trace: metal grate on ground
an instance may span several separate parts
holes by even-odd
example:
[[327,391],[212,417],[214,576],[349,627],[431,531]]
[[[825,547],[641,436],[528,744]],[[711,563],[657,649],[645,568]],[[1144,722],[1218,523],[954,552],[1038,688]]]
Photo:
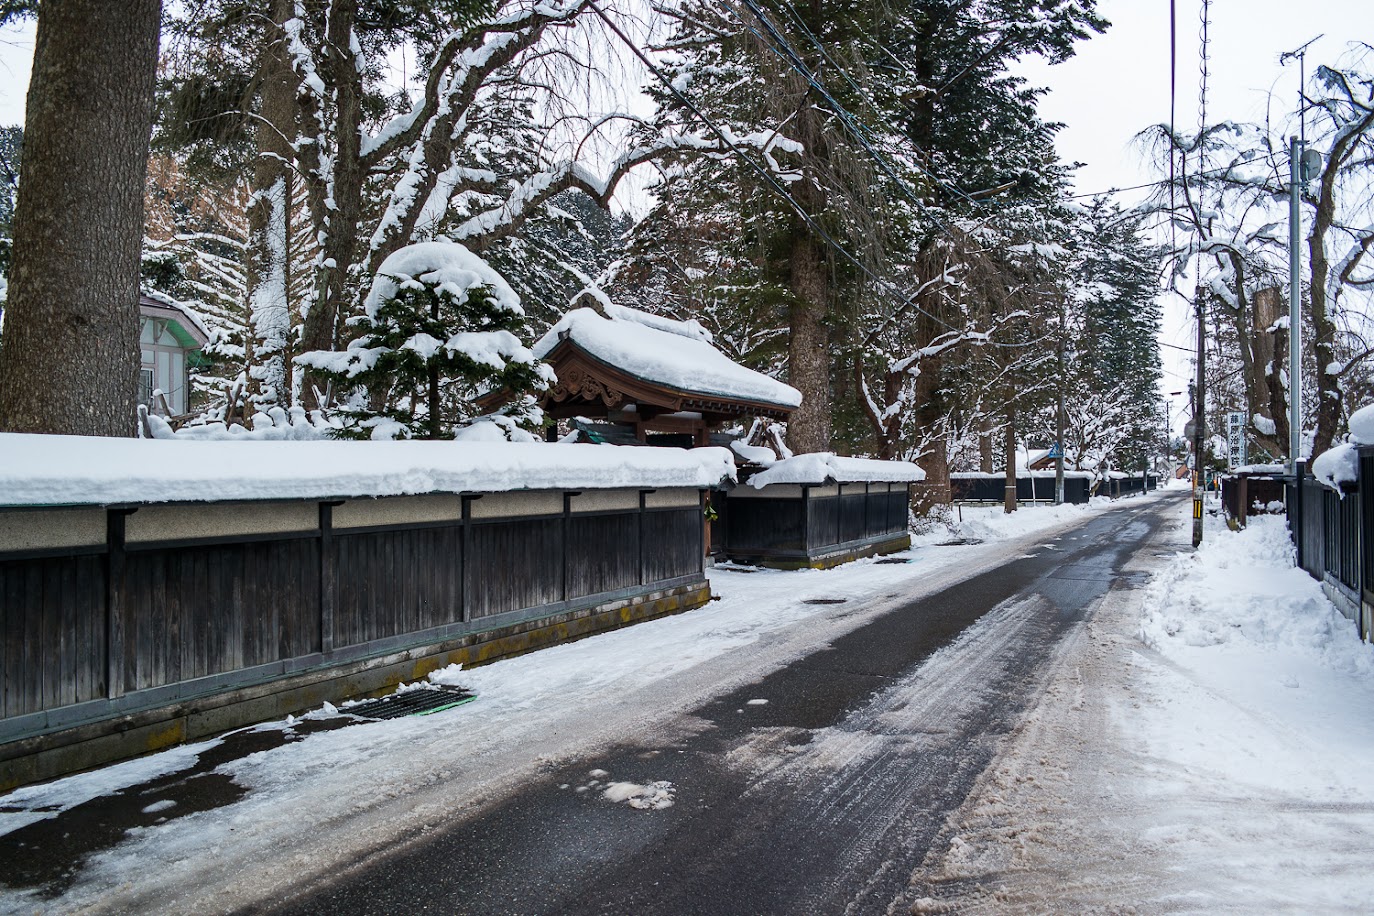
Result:
[[426,687],[414,689],[350,706],[340,710],[346,714],[374,720],[385,720],[417,715],[428,715],[469,703],[476,699],[476,694],[463,688]]

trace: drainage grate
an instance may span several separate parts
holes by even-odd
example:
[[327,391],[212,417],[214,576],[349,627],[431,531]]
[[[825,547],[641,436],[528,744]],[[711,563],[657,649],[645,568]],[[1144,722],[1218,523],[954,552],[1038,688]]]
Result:
[[428,687],[415,689],[381,698],[360,703],[341,710],[350,715],[377,720],[393,719],[413,715],[427,715],[468,703],[476,699],[476,695],[470,691],[459,688]]
[[935,545],[940,547],[959,546],[968,546],[982,544],[984,540],[977,538],[959,538],[939,543]]
[[842,598],[816,598],[804,600],[802,603],[810,605],[833,605],[846,603],[848,599]]
[[888,564],[909,564],[912,560],[905,558],[897,558],[889,557],[887,558],[883,558],[876,561],[877,565]]

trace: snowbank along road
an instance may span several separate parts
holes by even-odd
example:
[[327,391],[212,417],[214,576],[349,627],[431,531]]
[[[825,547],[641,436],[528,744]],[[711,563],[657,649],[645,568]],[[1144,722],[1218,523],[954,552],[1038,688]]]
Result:
[[1066,633],[1079,626],[1108,591],[1137,584],[1121,568],[1179,506],[1169,497],[1130,501],[999,566],[919,599],[893,601],[846,633],[826,640],[756,682],[739,686],[682,713],[643,722],[643,732],[604,751],[549,763],[541,773],[471,811],[466,817],[340,874],[295,890],[278,912],[323,913],[445,912],[498,913],[878,913],[911,909],[909,882],[950,814],[960,806],[1036,693],[1047,662]]

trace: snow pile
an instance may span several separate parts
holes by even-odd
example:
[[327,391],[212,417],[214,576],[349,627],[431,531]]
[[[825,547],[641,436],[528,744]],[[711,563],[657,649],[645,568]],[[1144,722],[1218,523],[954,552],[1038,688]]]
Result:
[[1250,464],[1236,467],[1231,473],[1238,474],[1286,474],[1288,469],[1286,465],[1276,464]]
[[643,810],[662,810],[673,806],[676,789],[671,782],[659,780],[646,785],[627,782],[612,782],[603,790],[602,797],[611,802],[625,804],[633,808]]
[[303,408],[295,405],[289,412],[279,407],[272,407],[268,411],[255,413],[250,419],[251,427],[215,422],[184,426],[175,430],[163,419],[153,414],[146,414],[146,428],[151,438],[163,440],[266,441],[295,441],[318,440],[327,438],[332,427],[325,423],[309,417]]
[[948,526],[939,526],[933,531],[915,538],[914,543],[939,543],[954,538],[975,542],[981,541],[994,542],[1025,536],[1044,528],[1061,524],[1112,508],[1115,504],[1108,497],[1093,498],[1089,505],[1075,504],[1022,506],[1014,513],[1007,514],[1001,506],[959,506],[956,514],[948,520]]
[[534,347],[534,355],[542,360],[565,339],[604,364],[638,377],[681,392],[698,393],[794,408],[801,404],[801,394],[795,389],[768,376],[736,364],[709,343],[699,325],[677,322],[618,306],[609,319],[591,308],[574,309],[563,316]]
[[832,453],[809,453],[774,462],[766,471],[752,477],[749,482],[752,487],[761,488],[771,484],[820,484],[828,482],[918,482],[925,478],[925,472],[912,462],[865,459],[836,456]]
[[1153,581],[1146,595],[1140,637],[1148,645],[1167,655],[1177,655],[1183,647],[1227,652],[1258,650],[1320,661],[1326,667],[1374,678],[1374,648],[1359,642],[1355,627],[1326,600],[1318,583],[1294,565],[1294,550],[1282,516],[1255,516],[1238,532],[1221,529],[1209,534],[1198,551],[1181,557]]
[[1374,404],[1355,411],[1349,419],[1350,439],[1357,444],[1366,445],[1374,445]]
[[471,288],[484,286],[489,288],[494,302],[504,310],[519,315],[524,313],[518,296],[505,280],[491,266],[460,244],[446,241],[415,243],[399,249],[383,261],[364,303],[366,314],[374,319],[381,304],[393,298],[403,289],[421,289],[432,287],[451,293],[459,303],[464,302]]
[[753,446],[745,444],[742,440],[735,440],[730,443],[731,450],[744,461],[767,468],[773,465],[778,460],[772,449],[764,446]]
[[1374,404],[1353,412],[1349,421],[1349,441],[1335,445],[1312,461],[1311,472],[1319,482],[1339,492],[1341,484],[1352,484],[1358,482],[1358,446],[1374,445]]
[[549,489],[712,487],[735,477],[732,454],[724,448],[644,449],[581,445],[539,445],[509,442],[398,441],[394,442],[263,441],[246,450],[211,441],[170,441],[0,433],[0,504],[14,506],[222,500],[299,499]]
[[1311,466],[1312,475],[1322,484],[1340,493],[1342,484],[1352,484],[1358,481],[1359,471],[1357,446],[1353,443],[1345,442],[1334,446],[1314,459]]
[[539,437],[520,426],[511,416],[498,413],[476,417],[463,426],[454,431],[453,440],[459,442],[503,442],[538,443],[542,441]]

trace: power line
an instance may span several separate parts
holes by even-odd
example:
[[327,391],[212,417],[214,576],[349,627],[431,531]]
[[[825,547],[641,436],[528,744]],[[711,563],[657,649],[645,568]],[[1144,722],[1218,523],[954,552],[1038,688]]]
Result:
[[[589,0],[589,5],[610,31],[619,38],[664,87],[716,136],[718,140],[761,177],[772,190],[786,201],[807,226],[832,249],[873,281],[879,290],[896,290],[895,285],[877,274],[844,248],[819,224],[766,167],[760,165],[745,153],[714,121],[690,101],[602,9],[595,0]],[[901,304],[912,308],[948,330],[958,332],[956,328],[918,305],[915,295],[898,290],[903,296]]]
[[[924,209],[928,206],[924,200],[912,192],[888,161],[870,144],[864,130],[847,108],[839,103],[808,67],[786,37],[782,35],[754,0],[739,0],[760,22],[774,43],[769,43],[769,48],[786,62],[813,87],[833,109],[840,120],[868,154],[913,202]],[[928,177],[938,186],[977,207],[981,204],[968,193],[945,181],[918,163],[912,162],[913,166]],[[819,42],[814,35],[807,30],[813,41]]]

